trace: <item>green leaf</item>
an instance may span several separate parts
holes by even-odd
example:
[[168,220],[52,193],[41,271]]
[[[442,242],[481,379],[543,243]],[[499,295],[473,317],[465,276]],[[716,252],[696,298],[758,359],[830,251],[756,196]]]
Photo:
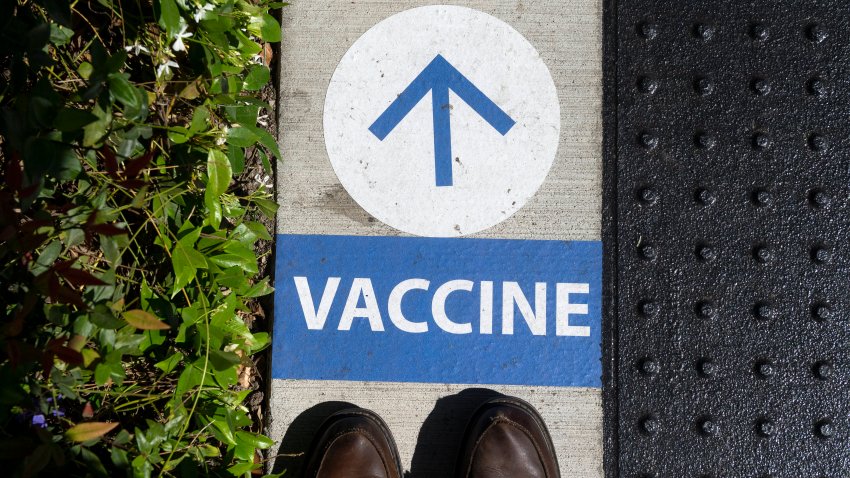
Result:
[[231,428],[225,421],[213,419],[212,421],[213,431],[217,431],[216,436],[220,438],[224,442],[229,445],[235,446],[236,444],[235,436],[233,431]]
[[225,370],[240,364],[242,359],[234,352],[227,352],[219,350],[210,350],[209,359],[214,370]]
[[207,166],[208,178],[206,190],[209,194],[217,199],[228,189],[232,176],[232,171],[230,163],[226,155],[220,150],[213,149],[208,152],[207,159]]
[[62,46],[66,44],[73,37],[74,33],[72,29],[62,26],[58,24],[52,23],[50,26],[50,40],[54,45],[58,46]]
[[154,365],[165,373],[169,373],[173,371],[180,363],[184,357],[183,353],[177,352],[164,359]]
[[210,261],[222,267],[226,268],[236,266],[240,266],[247,274],[257,274],[258,270],[256,257],[252,249],[238,242],[231,242],[225,249],[223,253],[208,257]]
[[272,447],[275,443],[272,439],[263,435],[253,433],[244,431],[237,431],[236,434],[237,440],[258,449],[267,449]]
[[33,275],[39,275],[48,269],[58,258],[62,250],[62,244],[60,240],[55,240],[42,250],[37,259],[31,266],[31,271]]
[[168,136],[171,141],[176,144],[182,144],[188,142],[194,134],[188,129],[180,126],[169,128],[168,132]]
[[174,34],[180,30],[180,13],[177,4],[174,0],[159,0],[160,11],[159,20],[159,25],[166,29],[168,35],[173,37]]
[[229,129],[226,136],[228,145],[240,147],[244,148],[254,146],[260,139],[258,135],[252,130],[246,127],[236,126]]
[[223,215],[221,202],[218,198],[214,196],[207,190],[205,193],[205,205],[207,208],[208,214],[206,221],[208,225],[215,229],[219,229]]
[[87,147],[93,146],[98,143],[107,134],[111,124],[112,118],[111,106],[107,104],[106,108],[101,107],[100,102],[97,102],[91,112],[99,119],[84,127],[84,134],[83,145]]
[[263,280],[252,286],[247,290],[240,295],[246,298],[251,298],[264,296],[274,292],[274,288],[270,286],[268,282],[268,278],[264,278]]
[[98,304],[90,313],[89,316],[91,322],[101,328],[116,330],[126,325],[124,321],[119,320],[108,307],[102,304]]
[[243,463],[238,463],[232,466],[226,470],[235,476],[240,476],[250,472],[261,467],[261,464],[255,464],[252,462],[241,462]]
[[245,223],[245,226],[256,235],[259,239],[269,241],[273,240],[265,226],[262,223],[254,221]]
[[251,201],[261,210],[266,217],[271,218],[275,217],[276,212],[279,206],[276,202],[266,199],[260,198],[255,198]]
[[78,424],[66,431],[65,436],[72,441],[79,442],[84,442],[98,438],[108,433],[119,425],[117,422],[89,422]]
[[251,21],[248,27],[248,31],[266,41],[272,43],[281,41],[281,29],[280,25],[274,17],[267,13],[265,13],[260,16],[255,16],[251,18]]
[[243,85],[244,89],[250,91],[256,91],[262,89],[270,80],[270,69],[263,65],[252,65],[249,69],[248,73],[245,78]]
[[227,154],[228,160],[230,161],[232,170],[235,175],[239,175],[244,171],[245,165],[245,156],[243,148],[231,145],[228,147]]
[[88,80],[93,72],[93,67],[91,63],[83,61],[78,67],[77,71],[81,78]]
[[249,129],[258,137],[260,143],[264,146],[279,160],[281,157],[281,153],[278,145],[276,141],[272,135],[265,130],[254,126],[245,126]]
[[187,366],[179,376],[177,384],[175,388],[174,395],[177,400],[182,400],[182,396],[188,391],[193,389],[201,384],[203,377],[202,371],[196,365],[192,364]]
[[270,338],[268,334],[264,332],[260,332],[253,335],[252,339],[248,345],[252,354],[264,349],[270,344]]
[[189,129],[189,131],[193,133],[197,133],[205,131],[209,129],[210,123],[210,113],[208,109],[204,106],[198,106],[194,111],[194,112]]
[[195,277],[198,269],[207,267],[204,256],[195,249],[184,246],[182,243],[178,242],[175,246],[172,252],[172,264],[175,275],[172,297],[181,289],[191,282]]
[[195,226],[187,219],[180,228],[176,236],[178,241],[183,245],[190,248],[194,248],[194,246],[201,234],[201,228]]
[[127,107],[139,108],[137,101],[137,97],[135,93],[135,87],[129,82],[128,75],[120,73],[113,73],[108,75],[108,82],[110,91],[115,99],[119,101]]
[[93,122],[98,120],[98,117],[87,111],[74,108],[62,108],[57,114],[53,122],[53,127],[63,132],[74,132]]
[[171,328],[169,325],[156,318],[153,314],[139,309],[134,309],[123,313],[123,318],[132,326],[137,329],[144,330],[166,330]]

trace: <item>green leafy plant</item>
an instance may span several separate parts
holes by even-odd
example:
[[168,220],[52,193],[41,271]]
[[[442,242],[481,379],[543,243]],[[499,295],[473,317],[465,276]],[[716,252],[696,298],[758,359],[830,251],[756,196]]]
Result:
[[272,447],[243,404],[251,390],[243,380],[254,365],[250,357],[269,345],[269,335],[249,328],[252,301],[273,291],[265,278],[258,278],[257,242],[272,240],[260,217],[272,217],[276,207],[265,185],[245,185],[246,151],[259,156],[268,176],[272,171],[270,159],[281,156],[274,138],[262,126],[261,113],[272,109],[256,95],[270,80],[266,49],[280,38],[280,25],[269,12],[284,4],[241,0],[161,0],[70,2],[65,0],[1,1],[3,80],[0,85],[0,149],[3,180],[0,191],[0,461],[12,477],[61,473],[72,476],[240,476],[258,473],[263,467],[262,451]]

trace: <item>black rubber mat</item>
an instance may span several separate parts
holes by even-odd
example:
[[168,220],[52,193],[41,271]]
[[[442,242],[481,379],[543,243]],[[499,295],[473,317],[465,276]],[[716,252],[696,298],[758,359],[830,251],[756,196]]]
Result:
[[849,477],[850,467],[850,200],[850,5],[846,1],[624,0],[606,2],[606,47],[605,270],[607,335],[605,341],[606,473],[607,477]]

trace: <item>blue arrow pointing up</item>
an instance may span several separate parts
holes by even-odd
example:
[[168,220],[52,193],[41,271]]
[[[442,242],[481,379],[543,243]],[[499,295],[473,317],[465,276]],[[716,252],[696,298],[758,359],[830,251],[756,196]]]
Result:
[[449,90],[453,91],[486,121],[503,136],[507,134],[516,122],[492,101],[441,55],[437,55],[432,61],[376,120],[368,129],[382,142],[392,131],[430,91],[432,95],[436,182],[436,186],[453,186]]

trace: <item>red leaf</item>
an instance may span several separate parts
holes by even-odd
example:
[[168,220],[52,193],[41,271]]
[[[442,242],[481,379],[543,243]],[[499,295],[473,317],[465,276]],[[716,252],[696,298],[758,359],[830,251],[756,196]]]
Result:
[[50,372],[53,367],[53,361],[54,357],[53,353],[49,352],[45,352],[40,355],[39,360],[42,367],[42,370],[45,376],[49,376]]
[[67,281],[74,286],[96,286],[107,285],[107,283],[87,272],[82,270],[69,268],[69,269],[63,271],[59,271],[59,274]]
[[87,401],[83,409],[82,414],[81,414],[83,418],[92,418],[94,415],[94,411],[92,406],[90,402]]
[[125,162],[124,176],[129,179],[136,178],[140,172],[148,166],[154,157],[153,151],[147,151],[146,153],[138,157]]
[[114,236],[118,235],[127,234],[127,230],[120,228],[113,224],[98,224],[96,225],[92,225],[87,228],[92,232],[106,236]]
[[66,436],[71,440],[77,442],[84,442],[98,438],[108,433],[119,425],[118,423],[106,422],[90,422],[78,424],[66,431]]
[[104,159],[105,167],[109,176],[114,179],[118,179],[118,164],[117,159],[115,153],[111,148],[104,146],[100,151]]
[[55,275],[51,275],[48,280],[48,290],[50,298],[58,302],[74,305],[80,309],[85,309],[87,308],[80,295],[71,289],[59,283],[58,279]]
[[73,259],[55,262],[51,268],[56,271],[61,273],[72,268],[70,267],[76,262],[76,258]]
[[50,220],[32,220],[20,224],[19,231],[25,233],[30,233],[34,231],[39,228],[53,225],[53,222]]
[[37,182],[24,188],[20,191],[19,196],[23,199],[28,198],[38,191],[41,183]]
[[145,181],[138,179],[128,179],[121,182],[121,185],[128,189],[139,189],[146,184]]
[[62,361],[72,365],[78,365],[83,363],[83,357],[81,353],[65,345],[66,340],[55,338],[49,341],[46,348]]
[[156,318],[154,315],[139,309],[124,312],[123,317],[131,326],[141,330],[164,330],[171,329],[169,325]]
[[13,190],[20,193],[22,186],[22,178],[23,180],[22,170],[20,162],[20,158],[17,152],[12,152],[9,161],[6,162],[5,181]]
[[14,237],[17,233],[16,229],[11,225],[7,225],[0,233],[0,241],[7,241]]

